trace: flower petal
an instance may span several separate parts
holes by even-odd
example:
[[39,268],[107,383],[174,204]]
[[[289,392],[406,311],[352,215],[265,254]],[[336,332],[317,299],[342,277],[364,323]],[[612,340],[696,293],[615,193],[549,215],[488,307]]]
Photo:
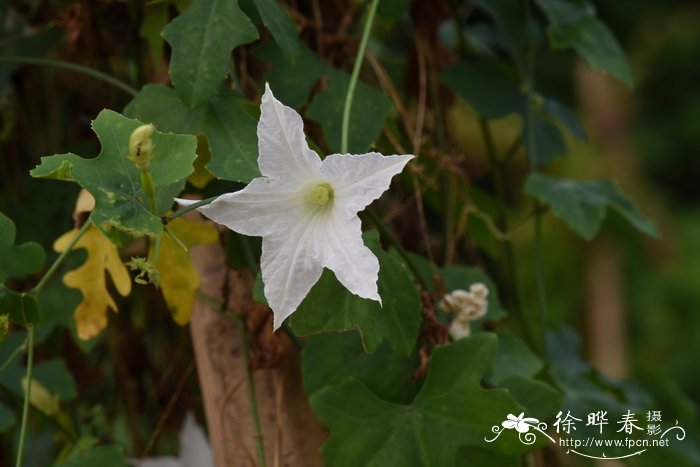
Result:
[[318,178],[321,162],[319,156],[308,147],[303,130],[303,121],[297,112],[293,109],[284,105],[275,98],[267,82],[261,105],[261,116],[258,124],[257,131],[259,142],[259,153],[258,164],[261,172],[264,176],[287,179],[291,177],[301,183],[306,183]]
[[340,208],[350,214],[355,214],[363,209],[389,188],[393,176],[401,172],[408,161],[415,156],[409,155],[402,155],[384,156],[378,153],[369,153],[360,155],[344,155],[336,154],[326,157],[323,161],[321,167],[321,175],[333,185],[335,192],[335,198]]
[[512,429],[516,427],[516,422],[511,420],[507,420],[502,422],[502,426],[507,429]]
[[303,195],[297,184],[292,181],[284,180],[277,180],[263,177],[255,179],[240,191],[224,194],[208,205],[203,206],[197,209],[207,217],[241,234],[255,236],[264,236],[288,231],[297,221],[304,211]]
[[277,330],[286,318],[294,312],[307,294],[320,277],[323,269],[313,244],[313,237],[309,235],[320,221],[320,217],[317,212],[307,210],[305,214],[295,219],[293,226],[276,234],[264,237],[262,245],[261,266],[265,296],[274,315],[273,329]]
[[320,224],[315,236],[322,255],[322,265],[333,271],[340,283],[351,292],[363,298],[375,300],[381,303],[377,285],[379,266],[377,258],[364,244],[362,240],[360,219],[355,215],[349,217],[342,211],[333,206],[333,210],[325,221]]
[[526,433],[528,432],[530,427],[528,424],[520,422],[517,422],[515,426],[516,430],[520,433]]
[[202,427],[198,425],[192,413],[188,412],[185,418],[184,425],[180,433],[180,451],[181,465],[184,467],[194,466],[201,467],[214,467],[213,458],[211,448]]

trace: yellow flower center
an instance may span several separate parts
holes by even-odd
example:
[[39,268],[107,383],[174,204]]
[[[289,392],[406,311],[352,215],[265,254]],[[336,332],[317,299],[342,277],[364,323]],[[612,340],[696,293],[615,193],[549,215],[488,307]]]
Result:
[[333,199],[334,193],[333,187],[329,183],[325,182],[321,182],[316,185],[310,192],[309,196],[309,200],[314,204],[321,206],[325,206]]

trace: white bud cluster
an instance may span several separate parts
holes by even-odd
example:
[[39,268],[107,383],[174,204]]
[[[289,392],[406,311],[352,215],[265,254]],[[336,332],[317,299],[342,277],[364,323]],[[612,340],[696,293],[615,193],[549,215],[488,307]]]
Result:
[[470,286],[469,292],[459,289],[445,295],[438,305],[439,309],[455,315],[449,327],[449,333],[453,340],[457,340],[470,335],[470,322],[484,316],[488,310],[488,288],[482,283],[475,283]]

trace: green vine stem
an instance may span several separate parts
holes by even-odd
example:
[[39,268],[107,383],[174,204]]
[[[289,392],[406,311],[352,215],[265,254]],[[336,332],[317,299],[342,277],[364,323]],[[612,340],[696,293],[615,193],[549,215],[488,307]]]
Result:
[[348,153],[348,145],[349,123],[355,90],[362,65],[370,33],[374,20],[379,0],[372,0],[366,21],[364,27],[360,44],[355,61],[347,92],[343,110],[343,114],[341,132],[341,153]]
[[[536,349],[544,361],[548,361],[547,347],[545,335],[547,310],[547,306],[543,262],[541,222],[542,215],[539,202],[535,200],[534,221],[534,237],[535,271],[538,302],[538,316],[535,322],[539,324],[535,330],[535,341]],[[527,95],[527,103],[525,119],[525,147],[529,160],[531,174],[537,172],[536,156],[537,152],[536,141],[532,125],[534,108],[533,98],[535,55],[535,43],[530,30],[527,36],[527,51],[525,69],[525,91]],[[532,18],[531,1],[525,0],[525,20],[528,25]]]
[[171,215],[162,217],[162,221],[166,224],[174,219],[183,215],[202,206],[207,205],[211,203],[216,200],[220,196],[216,196],[207,198],[197,202],[184,207],[172,213]]
[[27,347],[28,339],[25,339],[25,341],[15,349],[2,365],[0,365],[0,373],[1,373],[12,364],[12,363],[21,353],[25,351]]
[[21,467],[23,464],[23,460],[24,448],[26,440],[26,434],[28,423],[29,408],[32,383],[33,360],[34,352],[34,328],[32,324],[27,327],[28,350],[26,376],[27,382],[23,403],[22,418],[16,463],[16,467]]
[[[31,392],[34,349],[34,328],[31,324],[27,326],[27,336],[26,347],[28,352],[26,373],[27,385],[24,396],[21,426],[16,465],[18,467],[22,466],[28,419]],[[58,257],[43,276],[37,285],[28,293],[36,297],[43,289],[64,261],[79,240],[91,225],[89,218],[82,226],[68,246]],[[14,354],[9,358],[14,359]]]
[[75,245],[88,229],[92,222],[89,218],[82,226],[76,235],[65,250],[64,250],[54,262],[36,286],[29,292],[34,295],[38,295],[43,289],[52,277],[68,255],[73,249]]
[[[492,169],[493,182],[498,203],[498,213],[496,223],[496,229],[502,232],[508,232],[507,205],[506,193],[504,186],[504,174],[505,166],[499,162],[491,130],[486,119],[480,118],[480,127]],[[520,329],[531,343],[534,339],[526,318],[523,314],[521,293],[517,278],[516,256],[510,235],[503,235],[501,239],[503,243],[503,249],[505,260],[505,268],[507,272],[507,278],[512,294],[514,310]]]
[[53,67],[66,69],[88,75],[105,82],[119,89],[132,96],[136,96],[139,91],[133,87],[110,75],[94,69],[80,65],[64,61],[44,58],[32,57],[0,56],[0,63],[6,63],[32,65]]

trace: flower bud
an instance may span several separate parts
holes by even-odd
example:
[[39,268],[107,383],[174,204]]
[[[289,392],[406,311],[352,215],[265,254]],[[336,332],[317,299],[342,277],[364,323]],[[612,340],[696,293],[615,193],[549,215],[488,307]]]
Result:
[[151,124],[138,126],[132,133],[129,140],[129,155],[126,157],[133,162],[142,172],[148,170],[153,156],[154,145],[151,137],[155,129],[155,127]]
[[6,314],[2,314],[1,316],[0,314],[0,343],[2,343],[7,335],[9,331],[10,322],[9,317],[10,316]]

